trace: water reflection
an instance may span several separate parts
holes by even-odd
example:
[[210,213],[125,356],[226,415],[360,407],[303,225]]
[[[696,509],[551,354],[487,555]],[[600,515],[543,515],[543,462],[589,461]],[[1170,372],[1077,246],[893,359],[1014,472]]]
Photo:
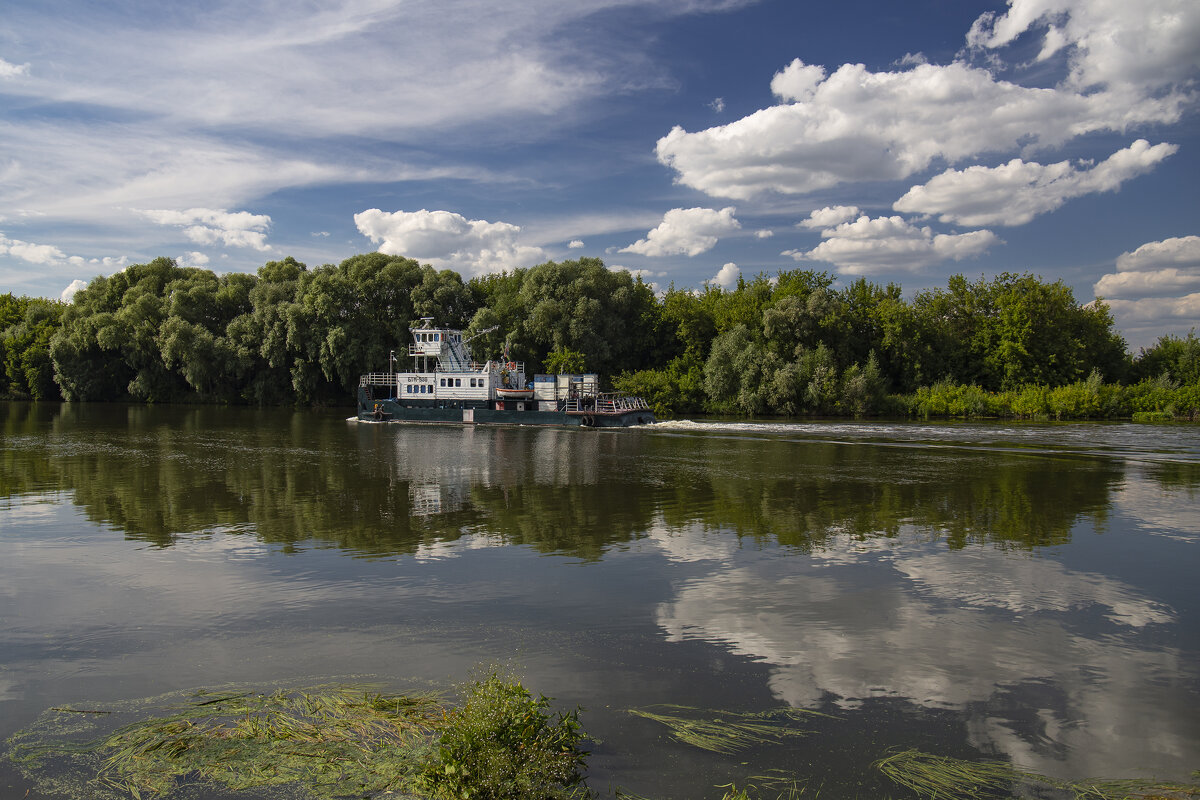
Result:
[[[1200,735],[1196,714],[1199,609],[1193,586],[1200,538],[1200,428],[1163,431],[1135,426],[671,425],[628,431],[357,425],[330,411],[0,404],[0,615],[7,621],[0,642],[0,738],[65,697],[131,697],[222,681],[363,672],[459,679],[481,660],[521,657],[536,689],[585,705],[601,739],[596,773],[649,796],[713,796],[712,784],[798,761],[839,772],[848,796],[886,746],[918,746],[951,755],[1012,757],[1024,767],[1066,777],[1152,772],[1186,778]],[[815,735],[787,753],[716,758],[673,747],[616,709],[665,702],[755,710],[780,703],[838,712],[825,741]]]
[[[0,496],[65,490],[90,519],[138,540],[168,547],[181,536],[217,529],[251,533],[263,542],[293,548],[305,542],[324,543],[367,555],[411,554],[430,544],[485,532],[541,550],[595,559],[609,547],[643,537],[657,518],[669,529],[708,528],[810,552],[831,537],[890,538],[906,526],[930,531],[956,548],[986,542],[1024,549],[1064,544],[1081,517],[1102,525],[1115,497],[1133,497],[1125,460],[1112,458],[985,449],[871,445],[785,438],[699,435],[693,429],[613,432],[548,429],[357,425],[331,415],[283,410],[10,404],[1,409],[6,440],[0,459]],[[1139,474],[1139,482],[1171,492],[1195,492],[1200,477],[1185,464],[1160,464]],[[1186,519],[1158,520],[1187,531]]]
[[[657,612],[658,623],[670,639],[713,641],[770,666],[769,686],[778,699],[798,707],[816,708],[829,701],[849,710],[881,698],[895,698],[927,708],[953,709],[966,715],[970,742],[983,752],[1004,753],[1038,772],[1061,774],[1064,753],[1071,752],[1070,770],[1076,775],[1170,768],[1198,737],[1196,720],[1175,711],[1194,702],[1191,670],[1181,670],[1187,658],[1171,647],[1146,647],[1137,641],[1143,629],[1175,622],[1174,610],[1107,576],[1070,570],[1056,562],[982,547],[965,554],[946,551],[913,530],[904,530],[884,546],[864,546],[848,535],[804,564],[769,553],[721,552],[698,530],[696,548],[685,547],[679,532],[667,538],[666,552],[708,552],[711,571],[688,580]],[[1115,731],[1134,725],[1140,733],[1133,741]]]

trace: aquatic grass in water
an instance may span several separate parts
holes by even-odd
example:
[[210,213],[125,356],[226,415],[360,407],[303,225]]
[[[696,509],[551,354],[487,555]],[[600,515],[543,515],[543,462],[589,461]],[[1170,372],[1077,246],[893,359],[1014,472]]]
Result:
[[184,778],[220,784],[235,790],[274,785],[305,784],[318,798],[349,794],[368,795],[395,790],[417,770],[421,755],[444,715],[439,704],[430,696],[388,695],[345,687],[319,687],[300,691],[211,697],[201,691],[192,705],[166,717],[141,721],[122,727],[104,739],[99,748],[107,757],[97,780],[122,791],[164,793]]
[[1047,783],[1042,776],[1023,772],[1006,763],[989,761],[976,762],[931,755],[915,750],[905,750],[878,760],[873,766],[894,782],[909,789],[922,798],[971,798],[1012,796],[1014,785],[1023,782]]
[[807,735],[812,731],[796,726],[802,721],[812,717],[832,717],[823,713],[791,708],[776,709],[762,712],[744,713],[696,708],[682,705],[664,704],[629,710],[631,714],[665,725],[677,740],[701,749],[728,755],[754,746],[778,743],[786,738]]
[[[522,797],[540,800],[589,796],[581,772],[586,754],[579,746],[584,736],[575,712],[550,716],[547,697],[534,698],[518,682],[493,674],[468,686],[462,709],[453,708],[433,693],[388,694],[360,687],[330,685],[268,692],[195,692],[164,707],[162,699],[106,709],[51,709],[29,728],[11,738],[9,756],[45,793],[73,797],[151,797],[208,787],[328,800],[343,797],[497,798]],[[143,717],[110,731],[133,711]],[[144,716],[149,706],[166,713]]]
[[[1061,781],[1019,769],[1005,762],[989,761],[969,761],[933,755],[914,750],[905,750],[876,761],[873,766],[894,782],[909,789],[920,798],[952,800],[972,800],[989,797],[1000,798],[1035,796],[1058,796],[1080,800],[1190,800],[1200,797],[1200,785],[1172,783],[1145,779]],[[1199,771],[1193,777],[1200,778]]]

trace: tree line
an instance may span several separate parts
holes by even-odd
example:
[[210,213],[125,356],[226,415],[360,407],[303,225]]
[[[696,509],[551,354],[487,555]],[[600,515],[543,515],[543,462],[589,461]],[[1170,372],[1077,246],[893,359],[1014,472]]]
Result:
[[[1009,273],[972,282],[960,275],[907,301],[895,283],[884,286],[861,279],[837,289],[831,274],[800,269],[741,279],[730,289],[709,285],[698,291],[670,287],[661,295],[630,272],[610,270],[595,258],[553,262],[470,279],[398,256],[370,253],[312,269],[291,258],[266,263],[254,275],[184,267],[165,257],[93,280],[68,303],[0,294],[0,395],[15,398],[115,401],[330,405],[349,403],[360,373],[384,370],[393,349],[405,369],[410,329],[429,316],[436,324],[482,334],[472,343],[480,359],[506,352],[533,371],[592,371],[617,388],[646,396],[660,413],[784,414],[961,413],[1054,414],[1053,393],[1067,387],[1109,388],[1107,399],[1083,416],[1184,409],[1200,380],[1200,339],[1166,336],[1133,359],[1103,302],[1080,304],[1062,282]],[[953,391],[991,400],[941,407],[930,398],[948,397]],[[999,402],[1025,393],[1027,403]]]

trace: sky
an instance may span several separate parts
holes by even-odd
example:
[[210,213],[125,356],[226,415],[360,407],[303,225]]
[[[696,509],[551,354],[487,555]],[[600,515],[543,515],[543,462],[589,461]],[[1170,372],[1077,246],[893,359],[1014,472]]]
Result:
[[791,268],[826,271],[842,286],[860,278],[901,285],[909,298],[960,273],[973,280],[1013,271],[1065,282],[1082,304],[1103,296],[1133,353],[1165,334],[1185,335],[1200,322],[1200,7],[1194,0],[843,0],[837,4],[779,0],[311,0],[307,2],[7,0],[0,18],[0,292],[68,299],[92,278],[161,256],[219,272],[254,272],[265,262],[291,256],[313,267],[377,250],[473,276],[555,260],[596,256],[663,289],[736,285],[737,279]]

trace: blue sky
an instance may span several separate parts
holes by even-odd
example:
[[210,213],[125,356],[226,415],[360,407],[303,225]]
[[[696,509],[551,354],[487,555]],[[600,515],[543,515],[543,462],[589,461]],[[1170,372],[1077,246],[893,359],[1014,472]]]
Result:
[[660,286],[697,287],[790,268],[826,269],[844,283],[859,277],[902,284],[908,296],[960,272],[972,278],[1025,270],[1069,284],[1081,302],[1104,296],[1134,352],[1164,333],[1184,334],[1200,320],[1200,5],[1191,0],[939,0],[805,3],[794,0],[526,0],[508,5],[472,0],[331,0],[327,2],[72,2],[8,0],[0,20],[0,291],[60,298],[93,277],[162,255],[220,272],[253,270],[289,254],[314,267],[378,249],[471,275],[590,255]]

